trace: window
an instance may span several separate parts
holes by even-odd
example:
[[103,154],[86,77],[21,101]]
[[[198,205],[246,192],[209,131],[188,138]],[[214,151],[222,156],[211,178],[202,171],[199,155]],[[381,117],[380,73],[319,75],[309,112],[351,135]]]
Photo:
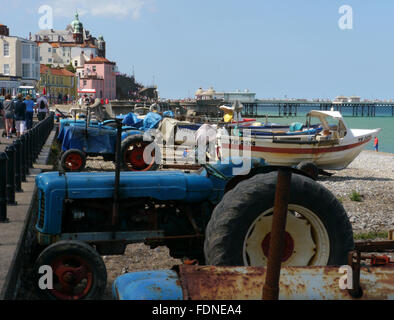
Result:
[[8,57],[9,55],[9,43],[4,42],[4,51],[3,49],[4,53],[3,51],[5,57]]
[[27,78],[31,77],[31,75],[30,64],[22,64],[22,77]]
[[51,52],[51,48],[48,48],[48,52]]
[[48,62],[52,63],[52,58],[48,58]]
[[74,66],[77,67],[78,65],[78,61],[76,60],[74,60]]
[[92,67],[94,72],[96,72],[96,66],[94,66]]
[[83,80],[83,85],[86,86],[87,84],[87,80]]
[[56,53],[56,49],[54,47],[53,52],[54,53]]
[[42,61],[42,56],[40,56],[40,61]]
[[10,73],[10,65],[8,64],[4,64],[4,75],[9,75]]
[[27,44],[22,44],[22,59],[29,59],[31,58],[30,51],[30,46]]

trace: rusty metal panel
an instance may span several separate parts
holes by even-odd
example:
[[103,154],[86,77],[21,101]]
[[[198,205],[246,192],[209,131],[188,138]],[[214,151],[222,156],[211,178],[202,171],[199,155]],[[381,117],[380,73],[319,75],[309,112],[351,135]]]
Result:
[[[197,266],[181,265],[179,273],[183,291],[184,299],[201,300],[260,300],[262,296],[262,291],[266,275],[266,267],[231,267]],[[345,275],[339,272],[339,267],[330,266],[316,267],[285,267],[281,268],[279,300],[336,300],[353,299],[347,290],[339,289],[339,279]],[[394,269],[392,265],[375,267],[371,266],[361,268],[360,284],[364,293],[361,299],[385,300],[394,300]]]

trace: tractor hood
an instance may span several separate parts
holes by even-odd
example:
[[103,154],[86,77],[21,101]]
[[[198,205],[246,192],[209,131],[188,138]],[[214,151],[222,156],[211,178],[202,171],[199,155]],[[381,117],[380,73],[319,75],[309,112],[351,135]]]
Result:
[[[47,212],[45,222],[36,226],[41,233],[54,234],[60,234],[61,222],[63,211],[63,201],[66,199],[112,199],[114,195],[114,186],[115,176],[113,172],[68,173],[59,175],[59,172],[49,172],[41,174],[36,177],[36,183],[38,190],[39,209],[40,213]],[[169,200],[193,203],[208,200],[213,193],[213,185],[210,179],[205,176],[197,174],[190,174],[178,171],[156,171],[154,172],[121,172],[120,177],[120,199],[145,198],[153,198],[159,200]]]
[[[201,201],[208,198],[212,188],[212,182],[204,176],[197,174],[193,174],[176,171],[154,171],[152,172],[121,172],[120,177],[120,199],[133,198],[148,197],[160,200],[181,200],[190,202]],[[60,175],[58,172],[48,172],[37,176],[36,181],[37,187],[46,194],[56,191],[63,191],[64,195],[71,199],[94,198],[112,198],[114,194],[114,172],[74,172]]]

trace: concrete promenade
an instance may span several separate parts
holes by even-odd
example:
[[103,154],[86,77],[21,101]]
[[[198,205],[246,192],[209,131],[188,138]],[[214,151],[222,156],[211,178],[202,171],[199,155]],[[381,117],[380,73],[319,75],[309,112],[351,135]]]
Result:
[[[29,221],[30,208],[34,194],[35,184],[35,176],[45,170],[51,170],[52,166],[46,165],[50,152],[50,148],[55,137],[56,129],[56,125],[48,138],[39,156],[34,164],[34,168],[31,168],[29,174],[26,178],[27,181],[22,183],[22,192],[15,194],[17,205],[13,206],[7,206],[7,216],[9,219],[9,223],[0,223],[0,299],[11,299],[13,294],[16,294],[13,289],[17,285],[18,273],[18,266],[21,254],[17,254],[23,242],[25,230]],[[3,151],[7,145],[11,144],[14,139],[8,139],[0,138],[0,151]],[[3,131],[0,128],[0,133]]]

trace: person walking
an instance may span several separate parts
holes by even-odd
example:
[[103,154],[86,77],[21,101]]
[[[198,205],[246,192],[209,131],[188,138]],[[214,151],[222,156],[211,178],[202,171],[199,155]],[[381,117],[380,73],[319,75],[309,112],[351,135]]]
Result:
[[19,137],[23,134],[25,130],[26,120],[26,105],[22,100],[22,95],[18,94],[16,103],[15,104],[14,114],[15,124],[17,135],[17,137]]
[[5,116],[3,103],[3,99],[0,98],[0,117],[4,118],[1,120],[4,121],[4,131],[3,129],[2,137],[6,137],[7,135],[5,129]]
[[378,151],[378,149],[379,141],[377,137],[377,135],[374,140],[374,148],[377,153]]
[[8,139],[12,137],[12,133],[14,114],[14,104],[11,98],[11,94],[5,94],[5,99],[3,103],[4,112],[5,116],[5,126],[7,138]]
[[49,105],[47,99],[44,97],[46,96],[40,96],[37,100],[37,106],[36,104],[37,113],[37,117],[39,121],[40,121],[44,120],[49,111],[48,107]]
[[26,129],[28,130],[32,128],[33,124],[34,105],[35,105],[34,101],[32,100],[30,95],[27,95],[24,101],[24,103],[26,106]]

